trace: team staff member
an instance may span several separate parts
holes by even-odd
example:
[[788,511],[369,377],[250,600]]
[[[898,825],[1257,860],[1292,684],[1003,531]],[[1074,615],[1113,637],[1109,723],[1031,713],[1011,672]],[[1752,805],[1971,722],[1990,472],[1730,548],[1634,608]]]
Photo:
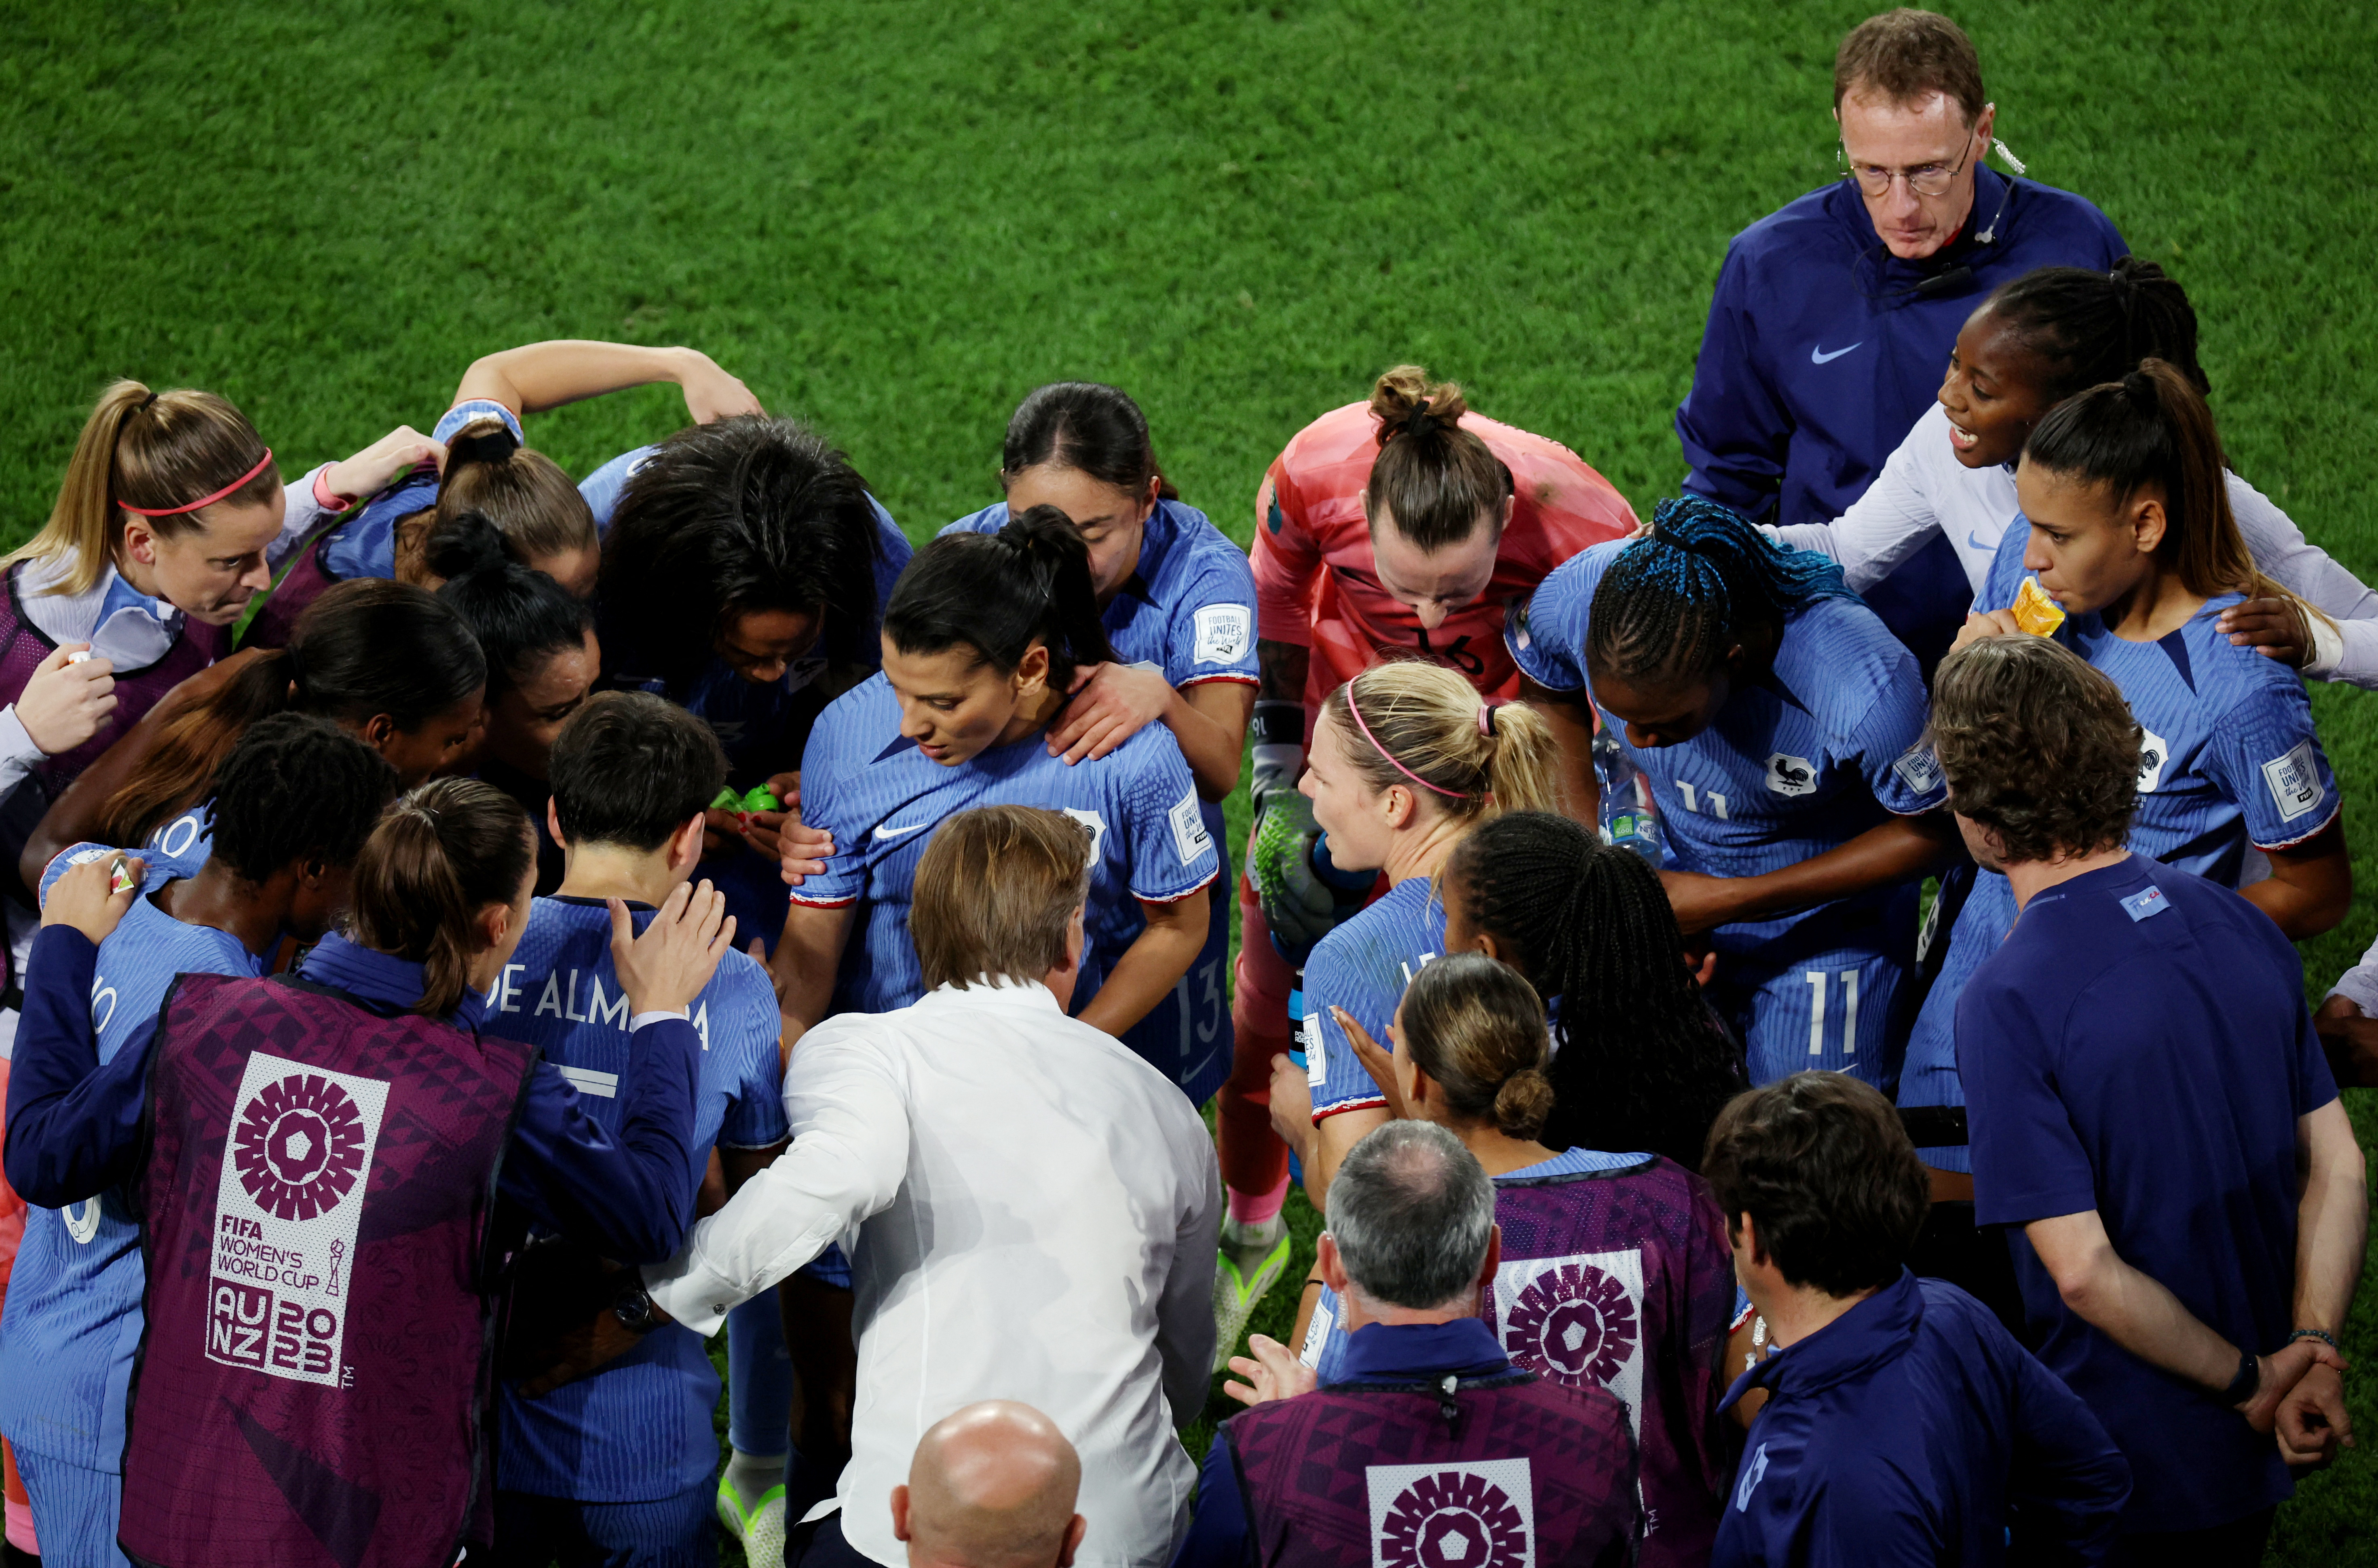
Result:
[[1924,688],[1913,657],[1843,585],[1839,569],[1817,554],[1780,547],[1722,506],[1690,496],[1660,504],[1647,537],[1594,547],[1555,570],[1511,624],[1510,641],[1536,700],[1572,716],[1556,727],[1581,772],[1591,712],[1653,797],[1671,863],[1661,874],[1684,932],[1711,932],[1719,961],[1710,993],[1746,1045],[1751,1082],[1765,1083],[1813,1063],[1890,1085],[1899,1068],[1892,1001],[1913,949],[1916,880],[1950,852],[1937,772],[1921,747]]
[[[997,533],[1011,518],[1039,505],[1053,505],[1072,520],[1088,547],[1091,575],[1113,659],[1076,676],[1078,686],[1048,736],[1049,748],[1073,762],[1103,758],[1150,723],[1165,724],[1195,777],[1206,832],[1218,846],[1227,842],[1220,802],[1236,787],[1256,684],[1255,587],[1247,557],[1204,514],[1183,504],[1158,467],[1145,416],[1121,389],[1094,383],[1060,383],[1038,389],[1015,411],[1004,437],[1001,476],[1007,497],[941,531]],[[1217,880],[1205,947],[1187,976],[1179,1080],[1192,1102],[1202,1105],[1218,1089],[1232,1065],[1223,972],[1229,947],[1227,889]]]
[[2305,1011],[2298,954],[2267,916],[2217,884],[2127,849],[2142,726],[2115,680],[2045,638],[2000,635],[1961,646],[1940,669],[1933,735],[1961,828],[1976,858],[2011,883],[2021,918],[1965,986],[1956,1011],[1959,1057],[1969,1093],[1977,1220],[2022,1228],[2012,1251],[2044,1361],[2104,1422],[2134,1474],[2120,1562],[2258,1564],[2276,1505],[2292,1492],[2289,1465],[2324,1462],[2350,1434],[2336,1347],[2361,1269],[2369,1220],[2363,1158]]
[[1220,1157],[1231,1206],[1225,1249],[1249,1283],[1248,1306],[1276,1279],[1288,1152],[1270,1128],[1267,1101],[1272,1058],[1291,1048],[1289,1002],[1293,972],[1337,916],[1359,905],[1369,884],[1335,892],[1323,879],[1327,853],[1296,787],[1310,724],[1324,696],[1384,657],[1419,656],[1459,671],[1484,699],[1507,701],[1518,695],[1517,675],[1499,640],[1504,615],[1563,560],[1592,544],[1633,533],[1637,521],[1626,500],[1594,470],[1559,443],[1470,413],[1460,388],[1406,365],[1381,375],[1369,399],[1327,413],[1296,435],[1271,465],[1256,497],[1254,564],[1261,688],[1255,712],[1251,831],[1232,1011],[1234,1054],[1231,1083],[1218,1104]]
[[1840,1074],[1808,1071],[1736,1098],[1713,1126],[1703,1168],[1727,1217],[1736,1275],[1781,1348],[1735,1379],[1725,1408],[1762,1397],[1720,1518],[1714,1568],[1830,1568],[1840,1563],[2102,1562],[2131,1479],[2127,1465],[2088,1407],[2044,1368],[1976,1300],[1947,1282],[1912,1276],[1904,1263],[1926,1215],[1924,1170],[1888,1102],[1874,1089]]
[[[477,780],[438,780],[409,793],[380,820],[356,861],[350,936],[325,936],[293,979],[182,976],[159,1015],[100,1063],[89,1006],[96,952],[136,896],[109,887],[120,861],[88,861],[51,889],[11,1079],[9,1179],[30,1201],[59,1207],[133,1183],[149,1273],[139,1378],[127,1423],[122,1541],[127,1555],[172,1568],[283,1563],[337,1539],[349,1560],[444,1561],[468,1535],[485,1454],[454,1435],[483,1428],[495,1298],[481,1293],[490,1228],[517,1215],[627,1260],[667,1255],[683,1239],[702,1160],[691,1127],[701,1040],[686,1011],[732,940],[712,892],[674,895],[645,935],[631,940],[625,907],[613,905],[614,955],[640,1035],[619,1136],[589,1119],[571,1083],[526,1047],[479,1034],[485,1001],[525,929],[534,880],[533,839],[518,805]],[[211,1257],[259,1262],[281,1253],[274,1274],[211,1279]],[[282,1277],[293,1251],[327,1267],[294,1285]],[[338,1271],[374,1288],[328,1293]],[[367,1507],[372,1496],[402,1497],[404,1506]],[[216,1335],[228,1359],[205,1354]]]
[[[1835,520],[1860,497],[1929,401],[1962,324],[1990,289],[2044,264],[2108,270],[2128,248],[2109,221],[2085,199],[2035,183],[2004,178],[1984,166],[1990,150],[2022,172],[1994,137],[1995,120],[1972,41],[1945,17],[1903,7],[1868,19],[1844,38],[1834,63],[1833,102],[1844,176],[1754,223],[1733,240],[1717,282],[1692,387],[1675,422],[1689,471],[1685,488],[1721,501],[1756,521],[1784,525]],[[1953,635],[1967,594],[1950,544],[1933,543],[1868,597],[1928,670]]]

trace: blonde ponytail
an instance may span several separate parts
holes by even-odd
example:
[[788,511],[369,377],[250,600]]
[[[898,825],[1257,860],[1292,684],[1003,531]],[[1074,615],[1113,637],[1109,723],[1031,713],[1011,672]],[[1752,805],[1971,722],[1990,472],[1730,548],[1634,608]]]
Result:
[[1561,793],[1556,748],[1550,727],[1539,714],[1521,705],[1483,700],[1463,676],[1441,665],[1409,659],[1376,665],[1330,693],[1323,704],[1323,721],[1338,724],[1351,763],[1375,792],[1402,785],[1446,815],[1474,824],[1505,810],[1559,810]]

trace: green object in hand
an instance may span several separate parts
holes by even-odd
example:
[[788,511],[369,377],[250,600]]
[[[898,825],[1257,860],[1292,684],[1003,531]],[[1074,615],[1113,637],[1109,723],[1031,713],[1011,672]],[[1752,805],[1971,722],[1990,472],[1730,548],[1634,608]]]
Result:
[[740,807],[744,811],[753,813],[780,811],[782,808],[780,801],[768,786],[763,784],[753,787],[741,800]]
[[723,788],[709,805],[712,809],[737,811],[745,809],[743,800],[731,787]]

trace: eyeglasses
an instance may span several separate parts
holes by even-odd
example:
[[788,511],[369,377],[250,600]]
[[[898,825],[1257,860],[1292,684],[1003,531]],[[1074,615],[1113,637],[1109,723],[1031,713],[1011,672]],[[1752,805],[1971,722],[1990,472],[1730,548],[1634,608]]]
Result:
[[1837,162],[1846,177],[1855,178],[1868,196],[1879,197],[1889,194],[1894,180],[1904,179],[1914,195],[1935,197],[1946,194],[1973,154],[1974,141],[1970,132],[1965,155],[1953,166],[1932,163],[1901,171],[1879,165],[1850,162],[1844,149],[1837,144]]

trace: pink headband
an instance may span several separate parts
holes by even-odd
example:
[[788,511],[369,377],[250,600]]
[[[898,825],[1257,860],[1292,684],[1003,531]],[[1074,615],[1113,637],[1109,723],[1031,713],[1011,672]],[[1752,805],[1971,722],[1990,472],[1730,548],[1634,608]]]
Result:
[[1347,709],[1363,736],[1390,765],[1413,782],[1434,792],[1450,798],[1467,798],[1461,793],[1437,785],[1415,773],[1387,750],[1375,738],[1360,712],[1355,688],[1357,682],[1349,682],[1347,688]]
[[269,448],[259,461],[230,485],[191,502],[161,509],[148,509],[117,502],[121,509],[139,516],[154,518],[194,511],[234,494],[260,474],[272,461],[272,453]]

